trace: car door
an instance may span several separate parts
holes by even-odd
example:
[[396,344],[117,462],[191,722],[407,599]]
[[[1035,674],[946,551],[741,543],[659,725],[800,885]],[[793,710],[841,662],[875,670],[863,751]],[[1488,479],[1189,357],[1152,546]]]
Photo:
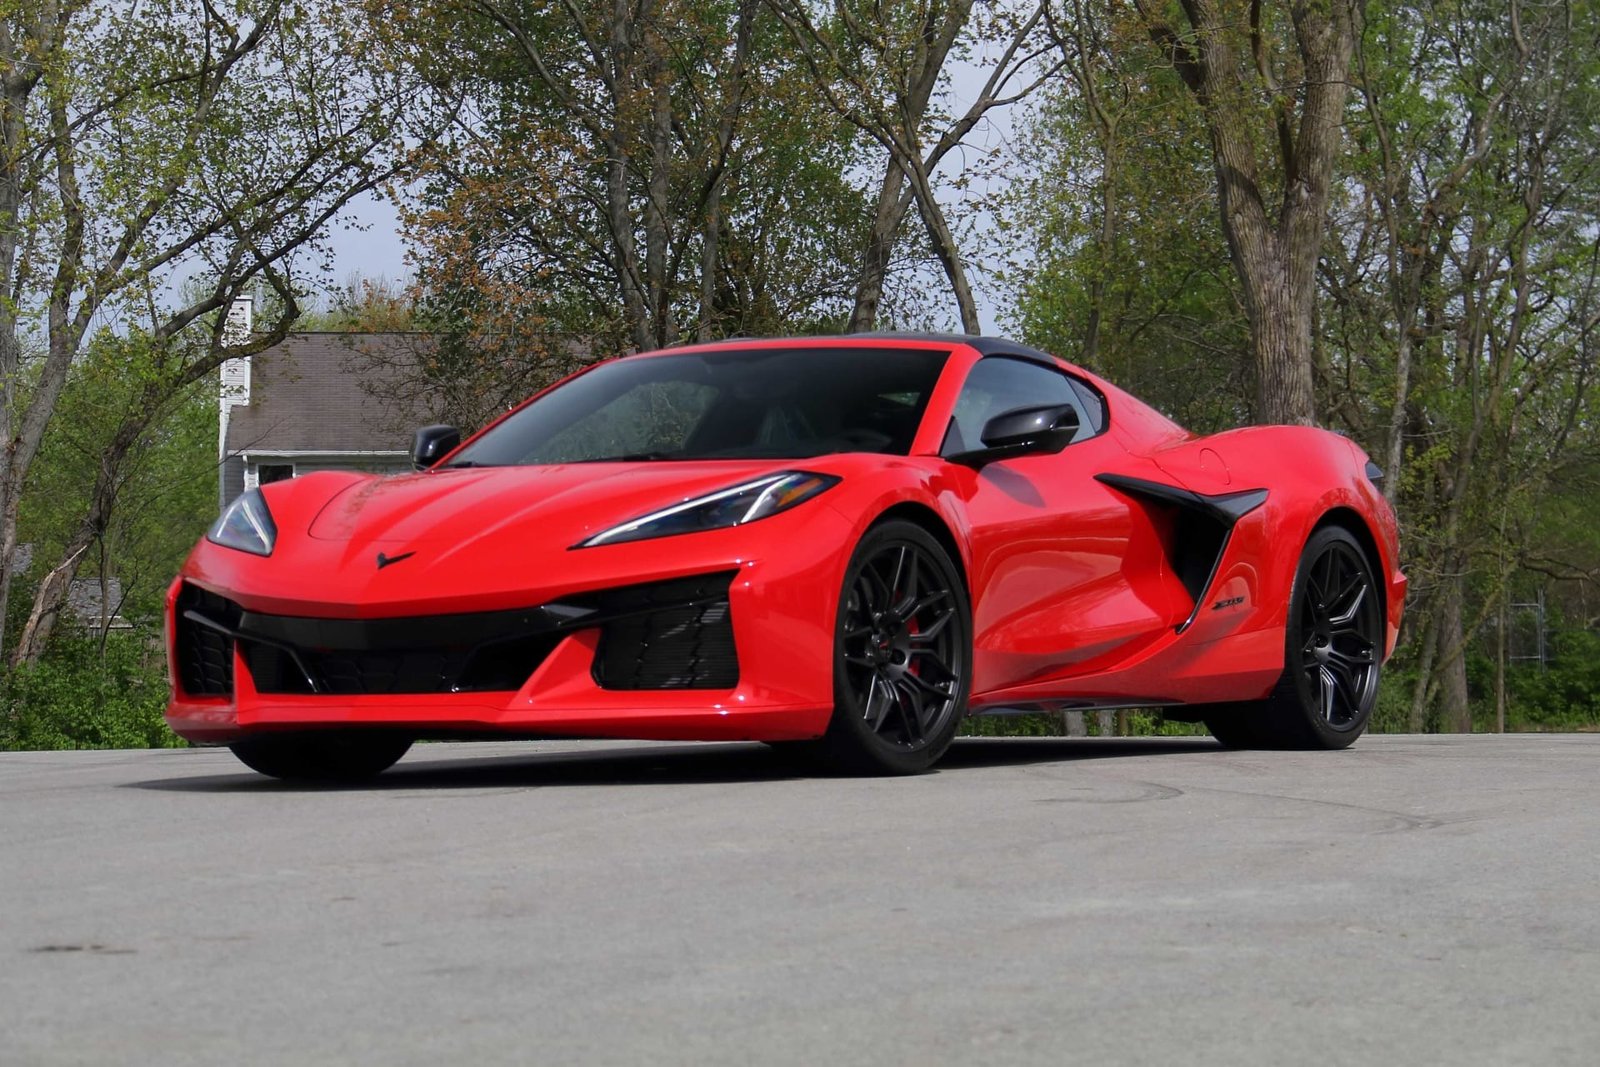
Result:
[[980,447],[983,426],[997,415],[1028,406],[1071,405],[1079,412],[1080,428],[1073,441],[1056,454],[1025,455],[958,470],[954,476],[965,504],[972,563],[976,691],[980,693],[1096,671],[1125,659],[1181,622],[1188,606],[1166,565],[1159,517],[1094,478],[1096,474],[1138,463],[1106,429],[1108,411],[1092,388],[1055,368],[1027,358],[990,354],[973,365],[960,392],[941,452],[948,457]]

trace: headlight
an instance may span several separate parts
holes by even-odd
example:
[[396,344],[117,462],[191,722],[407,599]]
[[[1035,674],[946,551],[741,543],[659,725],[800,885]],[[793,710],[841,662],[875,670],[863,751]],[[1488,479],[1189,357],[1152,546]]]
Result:
[[838,477],[801,471],[792,471],[773,474],[642,516],[604,531],[574,546],[580,548],[710,530],[746,524],[781,512],[808,500],[838,483]]
[[207,539],[219,545],[264,556],[270,555],[274,547],[277,530],[260,490],[252,489],[245,492],[230,503],[207,533]]

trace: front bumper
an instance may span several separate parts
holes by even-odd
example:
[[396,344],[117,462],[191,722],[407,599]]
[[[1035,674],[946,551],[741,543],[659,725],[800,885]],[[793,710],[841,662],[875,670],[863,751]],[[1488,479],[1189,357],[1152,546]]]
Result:
[[[228,744],[259,732],[328,728],[382,728],[429,736],[563,736],[722,740],[814,738],[825,731],[832,707],[832,628],[843,571],[842,538],[808,536],[754,558],[736,551],[729,532],[693,536],[699,551],[680,553],[672,566],[662,568],[660,545],[647,542],[585,552],[580,562],[642,580],[576,579],[577,591],[527,590],[529,608],[505,609],[502,590],[483,612],[405,613],[405,605],[386,604],[377,618],[353,605],[299,603],[295,615],[284,614],[280,587],[268,581],[270,560],[234,560],[229,550],[203,543],[169,591],[166,614],[172,695],[165,717],[176,733],[197,744]],[[233,569],[227,582],[216,581],[221,563]]]

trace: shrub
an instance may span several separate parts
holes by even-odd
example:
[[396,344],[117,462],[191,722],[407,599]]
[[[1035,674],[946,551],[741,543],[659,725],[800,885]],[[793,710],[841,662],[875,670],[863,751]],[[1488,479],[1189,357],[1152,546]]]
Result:
[[183,744],[165,725],[162,715],[167,696],[167,681],[163,657],[146,636],[136,632],[108,634],[103,657],[97,639],[64,635],[54,642],[50,654],[37,665],[7,671],[0,683],[0,749],[37,750],[177,747]]

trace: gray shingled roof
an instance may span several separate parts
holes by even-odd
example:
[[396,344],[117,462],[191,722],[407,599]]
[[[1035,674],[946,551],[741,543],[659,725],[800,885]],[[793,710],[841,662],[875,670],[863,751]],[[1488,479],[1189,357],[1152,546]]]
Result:
[[226,448],[231,453],[246,451],[409,451],[413,429],[438,420],[422,398],[403,401],[390,399],[383,385],[400,381],[432,343],[430,335],[410,333],[351,333],[309,332],[290,334],[282,343],[254,357],[251,370],[251,396],[249,406],[234,407],[229,420]]

